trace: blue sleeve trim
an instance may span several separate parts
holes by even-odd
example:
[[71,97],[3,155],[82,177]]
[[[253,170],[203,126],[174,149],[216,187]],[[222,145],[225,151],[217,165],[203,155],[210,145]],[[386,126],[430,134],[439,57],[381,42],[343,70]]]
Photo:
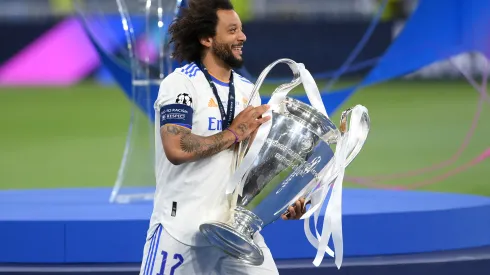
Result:
[[170,104],[160,108],[160,127],[161,127],[167,124],[175,124],[183,126],[192,129],[193,111],[192,107],[182,104]]

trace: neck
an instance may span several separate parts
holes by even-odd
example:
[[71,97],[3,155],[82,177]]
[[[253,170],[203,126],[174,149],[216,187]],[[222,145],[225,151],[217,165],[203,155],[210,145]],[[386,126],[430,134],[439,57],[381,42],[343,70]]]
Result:
[[210,74],[219,80],[225,82],[227,82],[230,78],[231,73],[232,69],[221,60],[214,55],[209,52],[203,57],[202,61],[203,65],[204,65]]

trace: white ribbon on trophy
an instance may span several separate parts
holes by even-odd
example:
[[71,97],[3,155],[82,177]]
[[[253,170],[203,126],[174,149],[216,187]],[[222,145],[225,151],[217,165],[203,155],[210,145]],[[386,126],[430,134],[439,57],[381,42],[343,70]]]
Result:
[[[306,200],[311,200],[311,207],[303,216],[305,234],[309,242],[318,250],[313,264],[318,267],[323,259],[325,253],[335,258],[336,267],[340,268],[343,258],[342,213],[342,186],[345,169],[360,151],[367,137],[369,130],[369,118],[367,114],[367,110],[364,106],[358,105],[342,114],[341,134],[339,135],[332,165],[326,165],[319,174],[318,182],[313,181],[309,184],[317,185],[314,191],[309,194]],[[263,116],[272,116],[272,112],[277,111],[289,92],[302,82],[311,106],[329,118],[322,100],[319,90],[313,77],[303,64],[295,62],[289,59],[280,59],[268,66],[259,77],[257,82],[261,83],[270,69],[278,63],[288,63],[296,77],[291,83],[280,85],[272,95],[268,103],[271,107]],[[272,125],[271,119],[260,127],[253,142],[245,156],[245,152],[248,141],[244,141],[244,145],[240,146],[236,158],[236,167],[227,187],[227,194],[232,195],[231,204],[231,209],[235,208],[238,196],[242,196],[243,189],[242,180],[246,175],[266,140]],[[321,235],[317,230],[318,218],[324,203],[328,203],[324,218],[323,226]],[[315,236],[311,232],[309,224],[312,215],[314,216]],[[335,253],[327,246],[331,235],[332,236],[335,249]],[[351,116],[348,132],[345,128],[346,117],[350,112]],[[248,103],[252,102],[253,97],[258,95],[255,88]],[[330,199],[326,201],[329,189],[332,189]],[[229,216],[233,219],[233,213]]]
[[[326,166],[321,172],[321,181],[319,186],[311,196],[311,207],[303,216],[305,233],[308,240],[317,250],[317,254],[313,263],[316,267],[320,265],[325,252],[335,259],[336,266],[340,268],[343,258],[342,212],[342,185],[346,168],[359,152],[363,145],[367,137],[369,130],[369,122],[367,119],[368,110],[362,105],[357,105],[351,111],[351,117],[349,125],[349,131],[345,132],[338,141],[335,153],[334,166]],[[328,203],[325,213],[321,235],[318,233],[317,228],[318,218],[323,207],[324,203]],[[316,237],[311,233],[310,224],[311,215],[314,215],[314,221]],[[331,235],[332,236],[336,254],[329,248],[328,244]],[[331,190],[330,201],[325,201],[331,186]],[[343,116],[348,114],[344,112]],[[333,185],[330,185],[334,179]]]

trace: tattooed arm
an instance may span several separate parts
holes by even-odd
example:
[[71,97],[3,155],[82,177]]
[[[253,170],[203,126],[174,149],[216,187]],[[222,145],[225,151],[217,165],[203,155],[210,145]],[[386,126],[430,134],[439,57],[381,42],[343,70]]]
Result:
[[170,124],[162,127],[161,130],[161,135],[164,149],[169,161],[176,165],[182,164],[182,163],[194,161],[214,155],[230,147],[235,141],[235,137],[231,131],[223,131],[214,135],[207,137],[192,134],[190,129],[176,125]]
[[267,105],[257,107],[250,107],[241,112],[234,120],[232,124],[229,128],[231,131],[226,130],[211,136],[206,137],[193,134],[188,128],[172,124],[163,125],[160,130],[163,147],[166,155],[170,162],[176,165],[194,161],[212,156],[228,148],[236,142],[235,133],[238,137],[239,142],[248,137],[263,123],[271,118],[267,117],[256,119],[268,109]]

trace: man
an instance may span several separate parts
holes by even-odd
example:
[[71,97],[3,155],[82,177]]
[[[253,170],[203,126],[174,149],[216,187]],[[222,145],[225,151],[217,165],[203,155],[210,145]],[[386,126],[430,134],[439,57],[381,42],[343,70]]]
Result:
[[[188,61],[187,65],[177,69],[163,80],[155,106],[156,176],[157,183],[153,210],[140,273],[145,275],[182,274],[278,274],[273,258],[260,233],[254,234],[254,240],[262,249],[265,255],[265,262],[259,266],[248,265],[227,255],[211,245],[199,231],[199,224],[211,220],[223,220],[231,207],[226,192],[226,184],[232,173],[233,145],[249,137],[253,137],[259,126],[271,118],[262,116],[268,109],[268,105],[261,105],[258,94],[253,100],[253,106],[245,108],[254,85],[231,69],[243,66],[242,49],[246,38],[239,18],[229,0],[190,0],[188,8],[183,10],[181,15],[170,27],[171,40],[175,48],[173,56],[180,61]],[[303,212],[303,201],[298,201],[295,207],[289,207],[289,217],[283,215],[283,219],[298,219]]]

